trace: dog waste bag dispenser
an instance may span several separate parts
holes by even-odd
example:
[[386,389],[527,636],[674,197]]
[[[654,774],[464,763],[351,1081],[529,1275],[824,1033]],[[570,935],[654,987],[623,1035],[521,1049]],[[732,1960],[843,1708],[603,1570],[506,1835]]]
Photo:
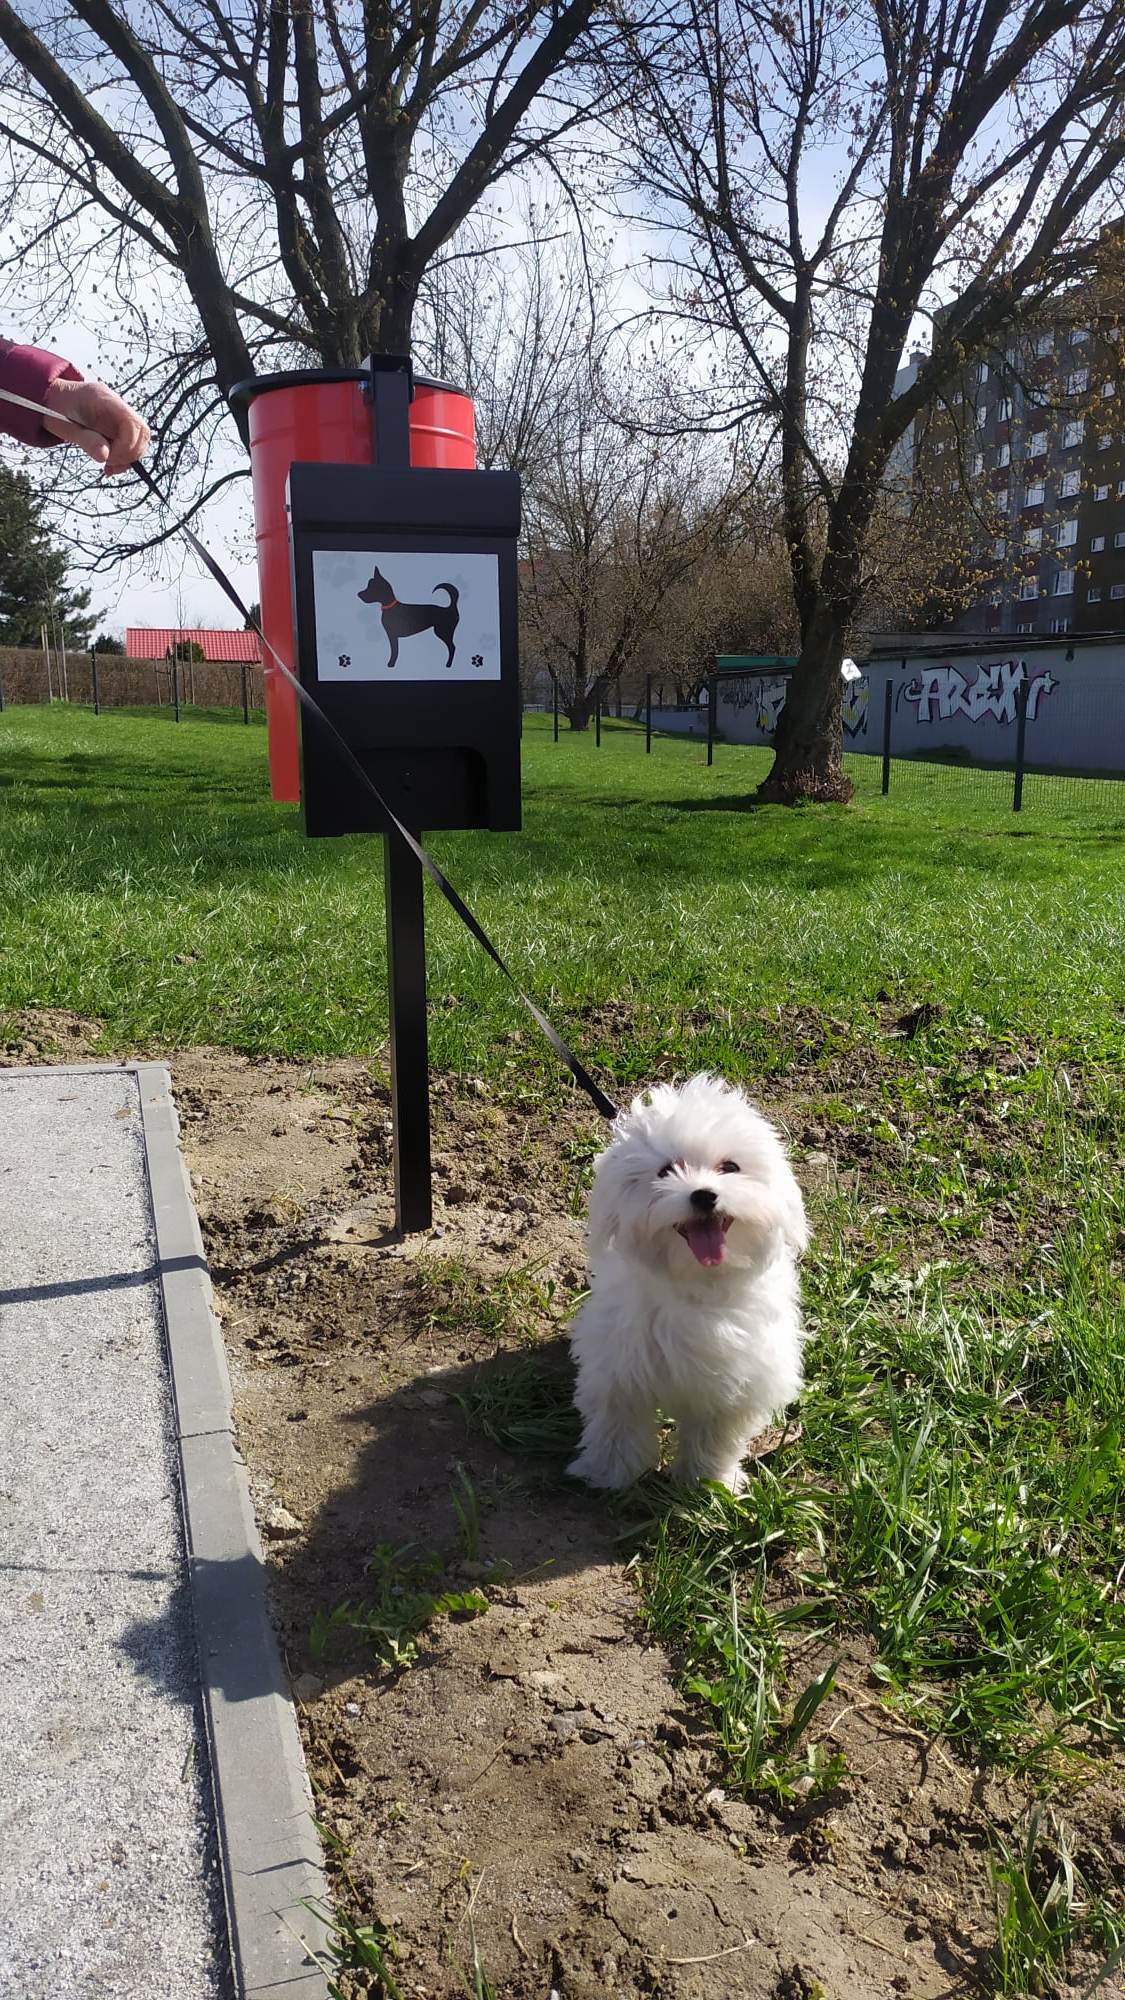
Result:
[[[519,521],[519,481],[513,473],[294,464],[289,477],[297,672],[395,812],[411,831],[482,828],[513,831],[520,827],[519,743],[520,721],[516,612],[516,537]],[[311,836],[388,831],[382,815],[315,717],[301,712],[302,788],[306,830]]]
[[[437,829],[518,830],[520,823],[516,541],[520,506],[519,479],[510,473],[411,466],[410,365],[382,358],[371,367],[370,394],[378,452],[377,464],[292,462],[287,487],[297,669],[301,682],[347,745],[390,809],[414,836]],[[396,1216],[401,1231],[427,1229],[432,1221],[424,929],[421,866],[317,716],[301,708],[301,786],[306,832],[313,836],[382,832],[384,838]]]

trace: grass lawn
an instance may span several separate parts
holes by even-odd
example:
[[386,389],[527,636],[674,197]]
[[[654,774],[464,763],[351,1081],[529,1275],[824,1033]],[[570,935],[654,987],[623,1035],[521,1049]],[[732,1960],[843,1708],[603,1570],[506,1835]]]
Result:
[[[864,789],[851,809],[738,811],[765,767],[767,752],[721,746],[709,771],[700,744],[658,739],[648,759],[637,731],[606,727],[600,752],[589,737],[552,744],[548,719],[534,716],[525,735],[526,826],[523,835],[438,835],[431,845],[525,985],[620,1083],[651,1075],[654,1061],[670,1057],[754,1077],[782,1055],[758,1010],[805,1005],[850,1022],[883,995],[940,1000],[954,1019],[1042,1034],[1060,1050],[1110,1056],[1122,1049],[1125,805],[1119,822],[1007,810],[1007,780],[898,765],[892,798],[877,797],[878,760],[854,759]],[[266,787],[264,732],[223,714],[183,722],[58,708],[10,708],[0,719],[4,868],[0,891],[0,1004],[63,1006],[104,1021],[109,1044],[219,1042],[251,1051],[313,1055],[378,1048],[386,1031],[381,855],[374,841],[304,842],[295,809],[272,806]],[[514,1061],[505,1035],[525,1024],[502,981],[439,898],[428,898],[433,1062],[495,1075]],[[518,1060],[553,1065],[531,1038]],[[621,1008],[630,1015],[630,1036],[616,1032]]]
[[[1116,1850],[1088,1843],[1079,1866],[1063,1822],[1083,1796],[1125,1769],[1125,1311],[1123,1307],[1125,1104],[1125,818],[1108,794],[1067,788],[1059,811],[1045,786],[1015,818],[1006,779],[897,767],[891,798],[878,797],[878,762],[856,760],[861,792],[850,809],[739,811],[765,766],[765,752],[719,746],[710,771],[701,746],[617,729],[552,745],[548,719],[530,717],[525,738],[526,829],[523,836],[439,835],[432,847],[526,987],[611,1086],[712,1064],[781,1108],[813,1192],[816,1241],[806,1280],[814,1343],[800,1433],[762,1465],[744,1500],[713,1492],[654,1512],[638,1543],[647,1619],[679,1651],[686,1686],[711,1715],[733,1779],[787,1808],[841,1782],[831,1739],[818,1733],[838,1651],[862,1635],[885,1693],[911,1727],[940,1730],[965,1756],[1017,1774],[1028,1788],[1022,1845],[998,1833],[986,1857],[997,1897],[992,1992],[1052,1992],[1068,1964],[1110,1964],[1125,1944],[1125,1819]],[[227,717],[171,722],[58,709],[12,709],[0,717],[0,1008],[61,1007],[103,1022],[109,1050],[205,1043],[304,1056],[379,1050],[386,1032],[380,852],[372,842],[304,843],[295,812],[268,802],[263,731]],[[513,1099],[555,1101],[569,1087],[496,974],[438,898],[428,898],[434,1065],[488,1077]]]

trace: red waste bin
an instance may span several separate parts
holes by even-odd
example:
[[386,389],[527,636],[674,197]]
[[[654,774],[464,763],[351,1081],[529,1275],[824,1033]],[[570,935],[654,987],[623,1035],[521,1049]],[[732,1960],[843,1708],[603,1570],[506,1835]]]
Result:
[[[297,371],[259,376],[235,387],[230,400],[248,405],[262,631],[284,662],[295,672],[288,528],[285,504],[286,477],[293,462],[378,463],[371,402],[364,397],[363,385],[371,380],[369,370]],[[441,381],[416,376],[409,417],[411,466],[421,468],[475,469],[474,405],[465,393]],[[271,795],[277,801],[296,802],[300,799],[297,699],[268,654],[263,658]]]

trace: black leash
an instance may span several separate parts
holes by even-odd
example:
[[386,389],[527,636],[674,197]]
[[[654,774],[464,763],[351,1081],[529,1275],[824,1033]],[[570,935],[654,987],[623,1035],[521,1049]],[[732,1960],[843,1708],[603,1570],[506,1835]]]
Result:
[[[178,529],[245,621],[247,627],[255,631],[279,672],[301,703],[329,735],[341,757],[368,792],[429,877],[481,947],[499,969],[563,1063],[603,1117],[612,1122],[619,1111],[537,1005],[526,994],[478,920],[426,850],[391,809],[343,736],[266,638],[258,620],[252,616],[231,579],[186,523],[181,522]],[[170,509],[172,504],[147,468],[138,460],[132,468],[161,505]],[[0,397],[44,416],[54,416],[48,409],[0,388]]]

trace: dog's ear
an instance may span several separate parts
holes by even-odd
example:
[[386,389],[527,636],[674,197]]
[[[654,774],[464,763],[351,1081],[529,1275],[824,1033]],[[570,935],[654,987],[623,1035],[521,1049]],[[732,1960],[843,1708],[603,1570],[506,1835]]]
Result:
[[777,1201],[779,1227],[786,1246],[793,1256],[800,1257],[808,1246],[809,1230],[802,1194],[794,1176],[786,1163],[776,1183],[775,1190]]
[[599,1159],[596,1165],[588,1211],[589,1248],[595,1255],[609,1248],[622,1227],[622,1202],[623,1163],[617,1150],[612,1145]]

